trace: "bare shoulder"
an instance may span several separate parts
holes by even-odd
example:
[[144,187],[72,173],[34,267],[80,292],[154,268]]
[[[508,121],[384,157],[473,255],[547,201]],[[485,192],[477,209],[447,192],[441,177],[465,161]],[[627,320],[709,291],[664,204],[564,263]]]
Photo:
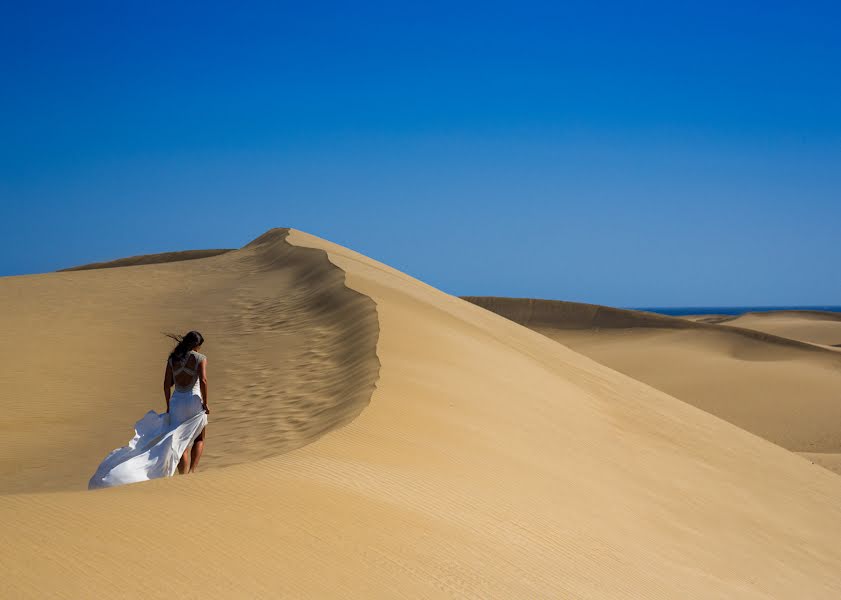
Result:
[[207,357],[203,355],[199,355],[198,359],[199,361],[197,368],[197,373],[200,378],[205,382],[207,378]]

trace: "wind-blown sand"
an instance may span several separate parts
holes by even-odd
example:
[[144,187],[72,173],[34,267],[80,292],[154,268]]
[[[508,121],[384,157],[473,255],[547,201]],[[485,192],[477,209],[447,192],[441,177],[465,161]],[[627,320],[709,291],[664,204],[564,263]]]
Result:
[[[39,388],[2,380],[4,410],[17,406],[6,428],[36,427],[38,436],[55,436],[59,463],[78,452],[103,453],[127,438],[129,425],[152,403],[163,403],[158,388],[166,347],[157,330],[195,327],[206,333],[211,379],[211,417],[204,473],[107,490],[8,494],[0,497],[5,543],[0,546],[0,597],[228,597],[707,598],[837,598],[841,592],[841,478],[735,426],[591,360],[539,334],[353,252],[297,231],[273,230],[242,251],[182,263],[0,279],[0,297],[29,322],[44,314],[58,329],[20,325],[12,331],[4,361]],[[291,378],[309,376],[283,406],[288,416],[310,401],[343,406],[342,386],[350,386],[350,407],[324,425],[320,411],[306,412],[315,432],[298,438],[307,445],[283,454],[269,437],[282,420],[263,428],[260,414],[282,400]],[[51,487],[54,464],[28,471],[40,459],[28,435],[17,441],[28,491]],[[222,454],[212,447],[247,435],[246,446],[264,450],[265,460],[213,469]],[[319,342],[311,354],[295,350],[302,363],[287,364],[277,327]],[[124,419],[106,423],[109,439],[88,440],[90,419],[119,402]],[[63,488],[80,487],[100,457],[85,468],[81,459],[65,470]],[[68,387],[87,391],[56,416],[41,407],[61,406]],[[100,314],[101,326],[70,326],[87,311]],[[310,276],[309,268],[324,254],[335,267]],[[44,352],[55,366],[64,357],[72,367],[38,369]],[[28,392],[21,408],[8,386]],[[246,385],[262,374],[268,382],[254,391]],[[179,298],[189,290],[200,313]],[[62,351],[69,332],[79,338]],[[344,276],[349,292],[334,287]],[[236,417],[233,407],[252,412]]]

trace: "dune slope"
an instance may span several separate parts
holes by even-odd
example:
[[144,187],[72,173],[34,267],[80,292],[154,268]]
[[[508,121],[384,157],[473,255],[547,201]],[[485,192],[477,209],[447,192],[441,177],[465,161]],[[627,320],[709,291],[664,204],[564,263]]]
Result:
[[838,400],[838,391],[841,387],[841,358],[836,353],[807,343],[782,338],[770,331],[758,332],[747,329],[728,326],[694,322],[679,318],[600,306],[558,301],[480,297],[470,301],[518,322],[602,363],[716,415],[784,447],[797,452],[836,453],[841,451],[841,404]]
[[349,423],[296,450],[257,462],[104,491],[8,495],[0,497],[0,518],[7,525],[0,560],[9,576],[0,580],[0,595],[23,597],[64,596],[392,598],[834,598],[841,594],[841,505],[841,478],[730,424],[604,366],[522,326],[446,294],[361,255],[294,230],[285,240],[296,247],[322,250],[345,273],[347,285],[377,303],[379,376],[370,404]]

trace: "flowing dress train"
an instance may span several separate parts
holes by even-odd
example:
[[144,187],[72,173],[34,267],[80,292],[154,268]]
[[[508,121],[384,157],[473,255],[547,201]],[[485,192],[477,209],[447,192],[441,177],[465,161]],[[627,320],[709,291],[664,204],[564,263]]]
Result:
[[103,460],[89,482],[89,489],[110,487],[174,475],[179,461],[183,453],[195,440],[207,424],[207,415],[204,411],[198,375],[198,365],[206,357],[196,352],[190,353],[196,357],[195,368],[186,368],[186,360],[180,365],[172,364],[173,376],[185,372],[193,376],[192,387],[176,387],[170,399],[170,409],[168,413],[149,412],[135,424],[135,435],[128,445],[113,451]]

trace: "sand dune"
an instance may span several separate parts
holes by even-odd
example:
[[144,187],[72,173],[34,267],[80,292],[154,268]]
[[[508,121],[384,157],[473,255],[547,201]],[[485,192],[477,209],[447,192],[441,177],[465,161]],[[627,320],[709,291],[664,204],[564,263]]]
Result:
[[[600,305],[564,301],[516,298],[464,296],[465,300],[502,315],[532,329],[545,328],[556,330],[584,330],[605,331],[621,329],[658,329],[721,332],[720,324],[728,325],[727,331],[733,334],[733,339],[767,342],[774,347],[784,346],[809,351],[822,352],[809,341],[788,337],[754,327],[740,327],[732,315],[693,315],[676,317],[636,310],[623,309]],[[829,316],[834,313],[821,313]]]
[[841,314],[821,311],[770,311],[764,312],[749,313],[721,322],[727,325],[751,329],[776,335],[821,345],[834,346],[841,346]]
[[[729,318],[724,326],[641,312],[569,302],[485,297],[468,300],[525,325],[602,363],[727,420],[795,452],[841,453],[841,360],[836,353],[805,343],[782,338],[774,331],[758,332],[729,325],[746,321]],[[788,315],[789,320],[812,321],[813,315]],[[823,319],[819,321],[834,326],[837,320]]]
[[0,439],[0,492],[86,489],[85,475],[112,449],[125,444],[131,438],[133,422],[150,409],[166,409],[161,386],[167,351],[174,343],[160,332],[200,329],[206,338],[213,383],[209,394],[212,413],[205,465],[209,469],[264,458],[307,444],[325,432],[354,418],[368,402],[377,376],[376,342],[378,326],[372,300],[344,286],[342,272],[331,265],[322,251],[293,248],[283,240],[285,233],[280,232],[258,239],[241,250],[203,259],[120,268],[0,279],[0,296],[3,300],[0,325],[7,342],[0,347],[0,363],[6,366],[0,377],[5,416],[13,426]]
[[[6,357],[25,378],[42,382],[37,401],[16,406],[6,428],[38,427],[37,435],[56,438],[62,461],[80,450],[65,443],[87,434],[88,418],[118,400],[124,417],[135,417],[156,395],[165,344],[156,333],[160,329],[195,327],[207,332],[213,391],[209,446],[258,429],[257,448],[281,423],[262,429],[260,410],[239,419],[219,414],[223,405],[271,410],[292,377],[308,375],[285,414],[330,392],[341,405],[347,385],[353,406],[295,450],[258,461],[211,469],[223,456],[208,454],[205,473],[94,492],[17,493],[0,496],[5,543],[0,547],[1,597],[142,597],[438,598],[837,598],[841,592],[841,478],[783,449],[600,364],[516,323],[446,294],[368,258],[300,232],[273,231],[240,251],[196,261],[0,280],[4,310],[22,311],[30,325],[13,328]],[[302,362],[288,366],[283,343],[297,335],[320,343],[311,354],[293,352]],[[30,490],[50,486],[56,461],[27,476]],[[4,411],[31,386],[3,380]],[[38,406],[60,407],[68,387],[80,389],[69,410],[52,415]],[[124,440],[127,422],[114,418],[98,434]],[[61,343],[72,338],[72,370],[60,366]],[[119,397],[101,391],[103,377],[110,384],[126,379]],[[19,439],[24,460],[37,460],[28,435]],[[247,385],[263,373],[268,383],[253,391]],[[46,351],[59,369],[38,367]],[[204,313],[177,299],[187,292]],[[56,328],[33,326],[39,314]],[[286,337],[269,333],[275,327],[292,328]],[[81,482],[90,473],[76,463]],[[306,417],[321,424],[320,412]],[[95,442],[108,449],[114,440]]]

